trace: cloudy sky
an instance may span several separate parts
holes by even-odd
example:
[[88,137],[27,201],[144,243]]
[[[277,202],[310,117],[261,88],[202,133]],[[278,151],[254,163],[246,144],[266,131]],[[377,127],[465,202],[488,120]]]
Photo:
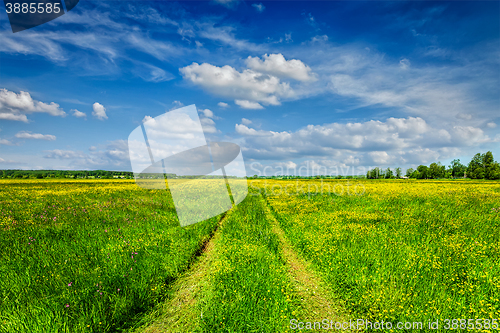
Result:
[[49,23],[13,34],[2,3],[0,10],[0,169],[19,168],[131,170],[127,145],[127,137],[143,121],[184,105],[196,104],[210,140],[239,142],[250,174],[254,175],[268,165],[267,173],[302,166],[348,174],[370,167],[409,167],[441,161],[444,165],[456,157],[467,163],[476,152],[493,151],[495,158],[500,160],[500,6],[498,1],[482,2],[402,2],[291,1],[251,2],[221,1],[152,2],[138,1],[81,1],[72,11]]

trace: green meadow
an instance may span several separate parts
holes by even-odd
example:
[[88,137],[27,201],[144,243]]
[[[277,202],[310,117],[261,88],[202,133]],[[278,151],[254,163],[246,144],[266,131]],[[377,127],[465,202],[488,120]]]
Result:
[[459,330],[467,319],[479,320],[484,331],[492,329],[500,315],[500,183],[491,181],[413,181],[383,180],[347,181],[343,180],[313,181],[249,180],[250,193],[244,201],[224,214],[187,227],[180,227],[169,192],[139,188],[131,180],[0,180],[0,332],[291,332],[299,324],[334,329],[334,324],[362,318],[373,322],[440,321],[443,332],[446,318]]

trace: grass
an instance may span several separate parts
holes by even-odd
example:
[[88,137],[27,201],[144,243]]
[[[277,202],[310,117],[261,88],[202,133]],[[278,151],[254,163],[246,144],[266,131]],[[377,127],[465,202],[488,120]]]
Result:
[[[371,181],[359,182],[360,194],[365,190],[363,195],[347,194],[341,195],[314,195],[315,185],[322,187],[320,182],[309,182],[313,191],[304,193],[297,189],[295,182],[276,182],[259,183],[280,223],[295,250],[311,262],[337,298],[344,303],[353,316],[368,318],[372,320],[419,321],[451,318],[500,318],[500,216],[498,210],[500,206],[500,182],[443,182]],[[329,184],[340,184],[347,190],[347,182],[335,181]],[[288,193],[283,191],[288,184]]]
[[145,312],[157,303],[165,300],[170,285],[188,266],[205,240],[209,238],[219,218],[215,218],[184,228],[179,227],[174,208],[166,192],[141,189],[130,181],[0,181],[0,277],[0,332],[92,332],[118,331],[132,325]]
[[293,181],[261,180],[250,182],[251,193],[243,202],[224,215],[181,228],[168,192],[143,189],[126,180],[3,180],[0,186],[0,332],[287,332],[292,318],[301,321],[340,320],[363,318],[373,321],[431,321],[449,319],[500,318],[500,182],[468,181],[379,181],[311,180]]

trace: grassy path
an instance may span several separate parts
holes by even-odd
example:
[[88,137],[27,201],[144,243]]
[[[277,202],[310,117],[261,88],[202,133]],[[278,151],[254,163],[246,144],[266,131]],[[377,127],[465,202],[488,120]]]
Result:
[[150,314],[145,320],[146,324],[135,331],[137,332],[290,332],[290,319],[302,321],[320,321],[324,319],[339,321],[345,317],[342,310],[331,301],[319,278],[312,272],[310,264],[302,259],[295,253],[266,202],[262,196],[249,196],[243,203],[228,212],[197,262],[193,264],[191,269],[174,283],[170,300]]
[[347,316],[344,311],[338,304],[334,304],[329,296],[329,292],[325,287],[321,280],[315,273],[310,263],[304,259],[299,257],[292,247],[283,230],[274,216],[268,203],[266,201],[266,213],[271,224],[273,232],[278,235],[287,264],[289,274],[300,297],[304,317],[311,321],[320,321],[326,318],[335,321],[346,321]]
[[201,296],[202,292],[207,286],[206,278],[210,267],[214,260],[214,244],[217,240],[220,234],[218,230],[228,217],[229,212],[222,218],[217,227],[212,238],[207,241],[203,247],[201,254],[193,264],[191,268],[182,275],[173,285],[171,289],[171,299],[156,309],[145,318],[142,322],[150,322],[135,330],[138,332],[150,333],[159,332],[190,332],[199,331],[199,321],[202,317],[202,313],[197,311],[196,304],[196,300]]

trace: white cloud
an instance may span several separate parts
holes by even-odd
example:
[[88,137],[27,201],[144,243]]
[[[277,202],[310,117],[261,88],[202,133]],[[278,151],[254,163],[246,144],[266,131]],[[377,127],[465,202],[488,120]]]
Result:
[[241,107],[241,108],[248,109],[263,109],[263,106],[256,102],[252,102],[247,100],[235,100],[235,103]]
[[462,113],[458,113],[456,116],[456,118],[464,120],[470,120],[472,119],[472,115],[470,114]]
[[369,152],[368,154],[371,158],[373,163],[380,165],[386,165],[395,162],[396,159],[395,156],[390,156],[387,152],[383,151],[372,151],[374,152]]
[[411,64],[409,60],[405,58],[404,58],[400,60],[399,65],[401,69],[406,70],[409,68]]
[[140,62],[134,62],[134,66],[132,72],[139,77],[148,82],[155,82],[155,83],[167,81],[171,80],[175,77],[172,74],[160,68],[146,63]]
[[[459,63],[453,62],[445,65],[429,64],[416,66],[403,59],[401,63],[391,60],[375,50],[368,50],[355,46],[335,46],[328,44],[322,46],[322,54],[327,54],[328,58],[312,55],[308,57],[304,55],[300,57],[311,63],[319,63],[314,69],[317,73],[321,73],[320,82],[335,94],[344,97],[353,106],[348,109],[360,107],[390,107],[396,112],[403,112],[409,115],[421,117],[434,124],[481,126],[498,113],[498,104],[492,98],[494,90],[483,88],[498,86],[499,79],[495,72],[488,69],[493,60],[498,58],[497,52],[485,47],[480,47],[484,52],[471,54],[464,51],[456,55],[457,59],[461,59]],[[322,81],[329,77],[329,84]],[[407,69],[402,71],[401,65]]]
[[35,133],[33,133],[25,131],[20,131],[22,132],[18,132],[15,136],[17,138],[30,139],[43,140],[52,141],[56,140],[56,136],[52,135],[46,135]]
[[66,150],[54,149],[56,150],[51,150],[45,151],[46,155],[44,155],[44,158],[57,159],[70,159],[81,158],[85,158],[86,156],[84,153],[70,150]]
[[115,140],[99,146],[100,147],[91,147],[89,154],[80,151],[68,150],[63,150],[57,149],[44,151],[45,155],[43,157],[47,159],[67,160],[72,168],[80,169],[85,168],[89,168],[91,169],[107,167],[113,169],[120,168],[126,170],[130,168],[130,161],[128,153],[128,143],[124,140]]
[[252,121],[248,119],[244,118],[243,117],[241,121],[243,125],[247,125],[247,126],[253,123],[252,122]]
[[202,112],[205,117],[209,118],[213,118],[214,116],[213,112],[212,111],[208,109],[203,109],[205,110],[200,110],[198,111]]
[[106,114],[106,108],[101,104],[96,102],[96,103],[93,104],[93,110],[92,115],[97,118],[97,119],[102,120],[108,119],[108,116]]
[[279,99],[283,97],[288,98],[294,97],[295,94],[288,83],[280,82],[280,79],[274,76],[257,72],[249,69],[239,72],[231,66],[218,67],[207,63],[200,64],[194,63],[190,65],[180,69],[180,71],[184,78],[214,94],[241,100],[251,101],[268,105],[280,105]]
[[12,142],[8,141],[10,140],[4,139],[0,139],[0,145],[12,145]]
[[262,61],[259,57],[253,57],[249,56],[246,60],[247,67],[258,72],[270,74],[282,78],[291,78],[300,81],[312,81],[316,80],[316,75],[312,71],[310,67],[306,65],[301,61],[296,59],[286,60],[282,54],[271,54],[269,55],[265,54]]
[[0,113],[0,119],[7,120],[20,121],[24,122],[28,122],[28,118],[23,114],[4,113]]
[[499,141],[489,137],[479,128],[468,126],[455,126],[447,128],[435,128],[419,117],[409,117],[407,118],[389,118],[384,121],[372,121],[349,123],[333,123],[322,125],[308,125],[294,132],[288,131],[278,132],[254,129],[242,124],[237,124],[235,128],[236,132],[244,137],[244,141],[241,145],[246,157],[253,159],[272,160],[312,157],[317,158],[334,157],[343,163],[356,164],[386,164],[397,163],[402,165],[406,163],[423,163],[423,155],[427,154],[434,162],[439,158],[446,158],[456,156],[460,150],[470,147],[477,147],[484,143],[490,143]]
[[180,101],[176,100],[172,102],[172,107],[168,110],[171,111],[182,107],[185,105]]
[[70,111],[74,113],[72,115],[78,118],[86,118],[87,114],[76,109],[71,109]]
[[254,4],[256,3],[252,4],[252,7],[257,8],[255,9],[259,12],[263,12],[265,8],[265,7],[262,3],[256,4]]
[[493,122],[488,122],[487,125],[488,128],[496,128],[497,126],[497,124]]
[[272,133],[275,133],[273,132],[269,132],[261,130],[258,131],[254,129],[250,128],[245,125],[240,124],[236,124],[235,127],[236,132],[239,134],[249,136],[272,136]]
[[21,90],[19,94],[5,89],[0,89],[0,119],[9,120],[28,122],[27,114],[38,112],[41,113],[47,113],[53,116],[61,116],[63,117],[67,114],[60,108],[59,104],[52,102],[49,104],[32,99],[31,95],[27,92]]
[[327,35],[320,35],[322,36],[317,35],[317,36],[312,37],[311,42],[325,42],[329,40],[327,39],[329,39]]
[[219,107],[224,108],[228,108],[229,106],[230,105],[224,102],[219,102],[218,105]]
[[[43,57],[61,66],[71,66],[73,70],[84,71],[86,75],[116,74],[122,71],[131,72],[147,81],[158,82],[169,80],[173,78],[171,74],[157,67],[144,63],[133,61],[134,56],[127,54],[131,50],[149,54],[160,60],[166,60],[172,57],[177,57],[188,51],[181,45],[172,43],[166,40],[154,39],[149,32],[141,32],[137,27],[147,23],[174,34],[176,22],[162,16],[153,8],[144,9],[139,7],[135,9],[121,7],[114,11],[108,11],[104,8],[89,10],[84,10],[60,17],[57,24],[61,25],[84,25],[90,28],[81,31],[71,30],[63,35],[47,29],[25,31],[22,36],[14,36],[6,31],[0,32],[0,52],[15,54],[32,55]],[[120,62],[131,62],[132,65],[119,65]],[[122,21],[123,15],[127,16],[127,22]],[[116,4],[118,7],[127,5]],[[48,25],[54,25],[51,21]]]
[[215,122],[212,119],[208,118],[201,118],[200,121],[201,122],[204,133],[216,133],[218,132],[215,126]]

